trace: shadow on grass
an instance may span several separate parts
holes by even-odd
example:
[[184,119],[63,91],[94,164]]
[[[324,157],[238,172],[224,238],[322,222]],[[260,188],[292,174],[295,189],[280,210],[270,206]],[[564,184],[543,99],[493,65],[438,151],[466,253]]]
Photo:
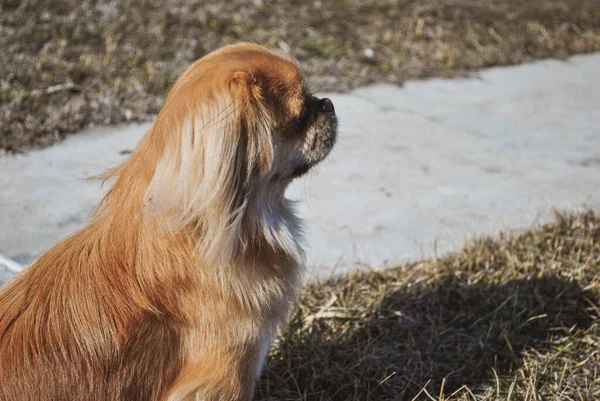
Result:
[[[286,336],[272,354],[257,393],[258,400],[412,400],[424,386],[437,399],[444,379],[444,393],[446,397],[464,385],[474,390],[494,383],[494,373],[500,377],[511,374],[521,365],[524,352],[541,352],[560,343],[573,329],[585,329],[592,323],[588,311],[590,294],[586,294],[577,283],[554,276],[539,277],[509,281],[499,285],[470,285],[463,280],[451,276],[431,285],[416,285],[395,289],[386,289],[372,307],[364,310],[352,309],[347,305],[360,305],[360,302],[346,302],[346,308],[336,308],[335,304],[344,303],[344,294],[329,308],[310,317],[304,316],[301,310],[293,319]],[[427,399],[422,392],[418,399]]]

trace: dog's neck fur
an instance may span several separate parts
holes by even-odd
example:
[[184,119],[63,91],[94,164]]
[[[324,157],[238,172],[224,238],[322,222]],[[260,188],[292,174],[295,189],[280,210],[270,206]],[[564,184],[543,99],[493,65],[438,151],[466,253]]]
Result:
[[[146,156],[144,150],[111,173],[117,176],[114,185],[110,188],[97,211],[91,225],[102,232],[101,236],[107,240],[113,238],[116,246],[134,239],[138,241],[136,249],[124,249],[119,252],[128,255],[123,257],[124,268],[146,280],[151,276],[164,283],[182,279],[180,270],[188,270],[202,272],[202,280],[214,280],[225,283],[236,275],[242,278],[248,274],[244,269],[282,274],[273,270],[283,269],[290,288],[298,284],[301,279],[304,256],[301,243],[302,231],[301,223],[295,214],[293,202],[285,198],[285,190],[289,182],[275,183],[266,179],[251,192],[240,211],[241,215],[234,222],[238,226],[224,227],[232,232],[217,237],[227,242],[213,245],[215,249],[234,249],[228,260],[207,258],[196,242],[210,233],[201,231],[206,228],[210,232],[209,222],[196,221],[181,226],[177,216],[170,215],[171,210],[163,210],[146,196],[153,179],[153,172],[145,171],[140,167],[146,165],[135,158]],[[148,265],[144,260],[164,260],[168,262],[156,266]],[[207,272],[215,273],[213,278],[207,277]],[[114,249],[107,248],[106,253],[114,253]]]
[[[236,242],[233,248],[239,251],[231,256],[234,261],[253,253],[253,244],[270,244],[274,251],[285,254],[301,263],[305,260],[301,240],[303,233],[301,220],[296,216],[294,202],[285,197],[285,191],[290,181],[277,182],[271,177],[267,177],[248,194],[247,198],[237,210],[223,212],[231,215],[228,227],[224,231],[230,230],[238,235],[225,235],[228,241]],[[109,224],[111,229],[122,230],[128,224],[140,229],[143,224],[156,228],[158,234],[168,232],[197,237],[206,234],[200,231],[211,223],[197,219],[190,219],[183,224],[181,217],[174,210],[164,210],[156,203],[154,195],[148,193],[153,181],[150,173],[129,167],[129,162],[100,178],[107,179],[117,176],[115,184],[110,188],[94,215],[94,220],[102,224]],[[218,247],[225,248],[232,245],[219,243]]]

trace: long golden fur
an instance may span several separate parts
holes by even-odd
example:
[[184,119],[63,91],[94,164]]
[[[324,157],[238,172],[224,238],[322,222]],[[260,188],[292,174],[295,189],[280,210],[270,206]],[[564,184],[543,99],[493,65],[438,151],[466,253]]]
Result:
[[241,44],[223,48],[197,61],[177,81],[156,120],[127,161],[101,177],[114,181],[89,224],[45,253],[35,263],[0,289],[0,401],[51,401],[249,400],[269,345],[293,301],[302,275],[303,253],[300,244],[300,224],[284,194],[287,184],[327,156],[335,141],[337,124],[332,102],[309,95],[297,66],[257,45]]

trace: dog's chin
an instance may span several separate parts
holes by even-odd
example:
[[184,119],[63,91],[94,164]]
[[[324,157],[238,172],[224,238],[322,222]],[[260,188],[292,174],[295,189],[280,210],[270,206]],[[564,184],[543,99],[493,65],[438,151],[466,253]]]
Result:
[[326,158],[333,148],[336,138],[336,132],[334,131],[325,139],[321,139],[320,143],[321,141],[319,152],[315,153],[312,153],[308,155],[304,155],[304,160],[297,165],[292,171],[291,178],[294,179],[302,176],[309,172],[312,168]]
[[291,179],[299,178],[309,172],[313,165],[312,165],[308,163],[305,163],[298,166],[293,170]]

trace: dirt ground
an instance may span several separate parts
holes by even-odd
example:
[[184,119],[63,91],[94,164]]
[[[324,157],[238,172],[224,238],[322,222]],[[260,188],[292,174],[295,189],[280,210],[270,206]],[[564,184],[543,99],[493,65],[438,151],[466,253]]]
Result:
[[240,41],[253,41],[288,55],[301,63],[314,89],[340,91],[377,81],[402,84],[407,79],[462,75],[481,67],[515,64],[531,60],[600,50],[600,10],[597,0],[544,0],[533,2],[517,0],[239,0],[235,1],[155,0],[6,0],[0,3],[0,47],[4,53],[0,60],[0,149],[15,152],[49,145],[85,127],[151,119],[158,111],[170,87],[177,77],[192,61],[225,44]]

